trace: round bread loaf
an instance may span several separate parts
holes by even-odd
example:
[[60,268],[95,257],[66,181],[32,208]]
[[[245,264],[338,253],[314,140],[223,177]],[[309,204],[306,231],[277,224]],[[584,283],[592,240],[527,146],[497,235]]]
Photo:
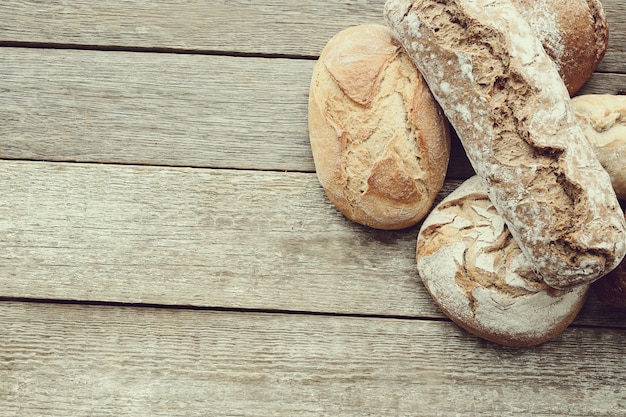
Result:
[[572,102],[576,118],[586,137],[593,147],[598,159],[609,175],[618,199],[626,199],[626,96],[599,94],[597,95],[585,95],[574,97]]
[[450,134],[447,122],[420,74],[392,37],[388,29],[381,25],[362,25],[343,30],[331,39],[325,47],[314,69],[310,88],[309,105],[309,130],[311,146],[318,178],[331,202],[349,219],[368,226],[381,229],[399,229],[414,225],[423,218],[431,207],[444,182],[450,151]]
[[434,208],[424,222],[418,235],[416,256],[418,272],[425,286],[435,301],[447,316],[461,327],[476,335],[493,342],[509,346],[529,346],[546,342],[564,330],[576,316],[585,301],[590,285],[585,284],[566,290],[557,290],[550,287],[536,274],[510,233],[503,218],[498,214],[478,177],[471,177]]
[[569,0],[565,3],[561,0],[512,0],[520,13],[527,21],[547,53],[555,63],[570,95],[574,95],[585,83],[596,69],[606,53],[609,35],[607,20],[600,0]]

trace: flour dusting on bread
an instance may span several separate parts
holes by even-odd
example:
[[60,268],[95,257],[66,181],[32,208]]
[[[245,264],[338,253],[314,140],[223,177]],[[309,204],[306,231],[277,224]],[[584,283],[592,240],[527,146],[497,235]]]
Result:
[[588,291],[589,285],[584,285],[568,290],[554,290],[534,273],[530,264],[509,232],[503,219],[494,208],[479,177],[472,177],[466,181],[434,208],[423,224],[418,236],[416,256],[418,272],[424,284],[435,301],[450,318],[471,332],[498,343],[514,346],[525,346],[544,342],[552,338],[568,325],[580,309]]
[[[569,94],[556,68],[528,24],[509,0],[484,1],[480,0],[393,0],[387,4],[385,15],[389,25],[421,72],[460,138],[475,171],[483,182],[494,205],[505,219],[512,234],[538,274],[552,287],[565,288],[596,280],[618,265],[626,252],[626,225],[608,176],[574,120]],[[414,18],[420,19],[419,26],[409,23]],[[442,90],[442,80],[447,83]]]

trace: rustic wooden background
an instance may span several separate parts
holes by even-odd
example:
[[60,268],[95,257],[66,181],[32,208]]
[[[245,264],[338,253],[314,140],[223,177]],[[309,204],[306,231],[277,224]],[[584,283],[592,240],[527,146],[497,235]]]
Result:
[[[415,271],[414,252],[417,227],[395,232],[376,231],[348,222],[328,203],[316,179],[307,133],[307,98],[312,66],[327,40],[343,28],[357,24],[382,23],[382,0],[296,2],[283,0],[259,2],[186,0],[35,1],[5,0],[0,3],[0,295],[0,416],[258,416],[382,415],[626,416],[626,313],[604,306],[592,295],[574,324],[555,340],[533,349],[502,348],[469,335],[445,319],[424,290]],[[606,59],[581,93],[626,94],[626,0],[603,0],[612,34]],[[444,195],[472,172],[456,140]]]

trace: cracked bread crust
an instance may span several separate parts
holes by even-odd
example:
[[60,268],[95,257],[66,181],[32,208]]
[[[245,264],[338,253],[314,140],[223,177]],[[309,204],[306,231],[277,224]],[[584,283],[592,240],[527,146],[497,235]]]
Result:
[[489,197],[506,221],[510,231],[536,272],[551,286],[562,289],[597,280],[617,266],[626,252],[626,225],[609,178],[575,120],[568,92],[554,64],[510,0],[388,0],[385,6],[385,17],[390,27],[420,70],[445,113],[457,132],[475,171],[487,188]]
[[309,95],[309,136],[318,178],[331,202],[349,219],[368,226],[381,229],[399,229],[411,226],[420,221],[430,209],[444,182],[450,153],[450,136],[448,123],[420,74],[384,25],[361,25],[343,30],[329,41],[314,68]]
[[609,175],[618,198],[626,201],[626,151],[626,96],[603,94],[591,94],[574,97],[572,102],[576,118],[586,137],[593,147],[598,159]]
[[510,234],[504,221],[494,208],[479,178],[473,177],[466,181],[434,208],[424,222],[418,235],[416,255],[418,273],[431,296],[448,317],[464,329],[487,340],[509,346],[530,346],[546,342],[562,332],[572,321],[584,303],[590,284],[584,284],[568,290],[556,290],[549,286],[533,272],[531,266]]

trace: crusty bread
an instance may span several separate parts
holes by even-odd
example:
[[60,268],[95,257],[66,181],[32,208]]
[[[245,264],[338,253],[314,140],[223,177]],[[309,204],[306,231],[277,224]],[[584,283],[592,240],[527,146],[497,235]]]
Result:
[[547,55],[528,24],[509,0],[388,0],[384,9],[387,22],[419,69],[458,134],[475,171],[487,187],[490,198],[507,223],[511,233],[538,274],[551,286],[563,289],[598,279],[616,267],[626,252],[626,224],[608,176],[576,123],[569,95],[555,65]]
[[532,271],[531,266],[510,234],[503,219],[497,212],[486,194],[486,190],[479,178],[473,177],[466,181],[434,208],[425,220],[419,232],[416,255],[418,272],[424,284],[437,304],[454,322],[472,333],[491,341],[508,346],[528,346],[542,343],[553,338],[569,325],[583,305],[589,286],[585,284],[566,290],[554,290]]
[[512,0],[522,16],[529,24],[543,46],[545,50],[555,63],[570,95],[574,95],[585,83],[596,69],[606,53],[609,35],[606,16],[602,5],[599,0],[569,0],[565,3],[561,0]]
[[572,101],[576,117],[586,137],[592,145],[600,162],[610,176],[615,191],[619,199],[626,199],[626,96],[602,94],[592,95],[575,96]]
[[321,184],[332,203],[346,216],[356,222],[379,229],[399,229],[413,225],[422,219],[431,207],[444,182],[450,151],[450,136],[448,124],[419,72],[393,39],[388,29],[381,25],[362,25],[343,30],[331,39],[324,49],[314,69],[309,95],[309,134],[317,174]]

